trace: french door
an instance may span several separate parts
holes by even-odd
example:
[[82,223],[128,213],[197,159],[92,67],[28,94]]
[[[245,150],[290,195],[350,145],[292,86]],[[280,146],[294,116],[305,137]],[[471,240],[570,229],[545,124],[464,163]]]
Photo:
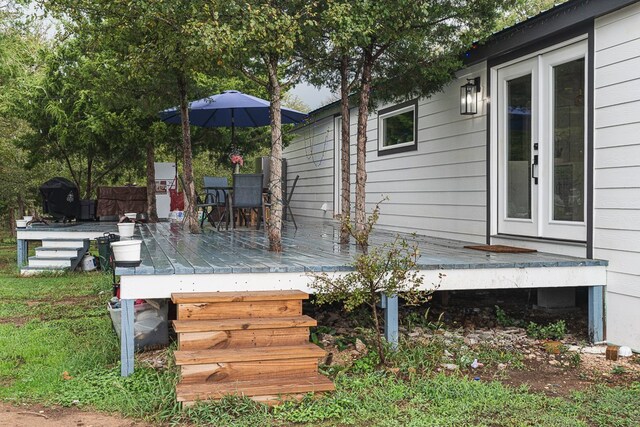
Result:
[[578,43],[529,58],[498,69],[497,76],[498,206],[498,232],[506,234],[584,241],[586,237],[586,159],[587,111],[586,93],[587,71],[586,65],[587,43],[583,41]]

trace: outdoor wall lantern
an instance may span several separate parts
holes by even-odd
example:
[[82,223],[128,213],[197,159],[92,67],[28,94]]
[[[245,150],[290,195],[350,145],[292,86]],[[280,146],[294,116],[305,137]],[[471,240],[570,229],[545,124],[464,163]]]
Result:
[[478,94],[480,90],[480,77],[476,77],[475,79],[468,79],[468,81],[465,85],[461,86],[460,97],[461,95],[460,114],[463,115],[472,115],[477,114],[478,110]]

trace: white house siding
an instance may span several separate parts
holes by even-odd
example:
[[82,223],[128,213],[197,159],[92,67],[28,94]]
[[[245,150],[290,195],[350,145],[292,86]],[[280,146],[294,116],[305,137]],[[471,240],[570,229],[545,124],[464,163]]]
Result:
[[[367,163],[367,210],[371,211],[375,203],[386,196],[390,199],[382,204],[379,226],[391,230],[416,232],[421,234],[484,243],[486,226],[486,121],[484,103],[479,106],[479,113],[474,116],[461,116],[459,110],[459,92],[467,77],[481,77],[482,97],[486,94],[486,64],[482,63],[466,70],[442,92],[418,101],[418,150],[378,157],[378,112],[371,113],[368,124]],[[298,138],[284,151],[289,163],[289,181],[299,173],[302,186],[296,190],[292,206],[298,215],[331,218],[333,194],[333,118],[329,117],[316,123],[313,129],[300,129]],[[355,155],[356,109],[352,113],[352,174],[355,174]],[[311,160],[309,147],[315,147],[316,162]],[[318,207],[327,202],[328,210],[324,216]],[[326,154],[318,163],[320,151]],[[325,135],[332,139],[325,144]]]
[[[288,187],[292,185],[296,175],[300,176],[297,186],[292,197],[291,206],[296,217],[332,218],[333,182],[333,117],[328,116],[297,130],[295,140],[284,150],[284,156],[287,160]],[[325,202],[329,208],[325,212],[321,208]]]
[[640,108],[640,4],[636,4],[595,20],[595,118],[594,235],[594,257],[609,260],[607,283],[607,340],[613,343],[628,345],[640,351],[640,318],[637,313],[640,308],[640,116],[638,112]]

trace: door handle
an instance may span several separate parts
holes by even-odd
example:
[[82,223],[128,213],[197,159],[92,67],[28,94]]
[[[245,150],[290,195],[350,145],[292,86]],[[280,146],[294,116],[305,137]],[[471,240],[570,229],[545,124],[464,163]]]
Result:
[[534,155],[533,158],[533,162],[531,166],[531,177],[533,178],[535,186],[536,185],[538,185],[538,155]]

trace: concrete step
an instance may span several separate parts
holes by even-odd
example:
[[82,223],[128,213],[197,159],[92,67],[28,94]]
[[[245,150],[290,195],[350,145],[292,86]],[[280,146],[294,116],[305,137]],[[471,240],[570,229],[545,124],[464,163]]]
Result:
[[50,267],[62,269],[65,268],[71,268],[75,261],[77,257],[35,257],[29,257],[28,263],[29,267]]
[[63,239],[58,238],[54,239],[42,239],[42,247],[51,248],[78,248],[84,247],[86,242],[82,239]]
[[40,247],[35,249],[36,256],[37,258],[60,257],[78,257],[83,248],[81,245],[77,247]]

